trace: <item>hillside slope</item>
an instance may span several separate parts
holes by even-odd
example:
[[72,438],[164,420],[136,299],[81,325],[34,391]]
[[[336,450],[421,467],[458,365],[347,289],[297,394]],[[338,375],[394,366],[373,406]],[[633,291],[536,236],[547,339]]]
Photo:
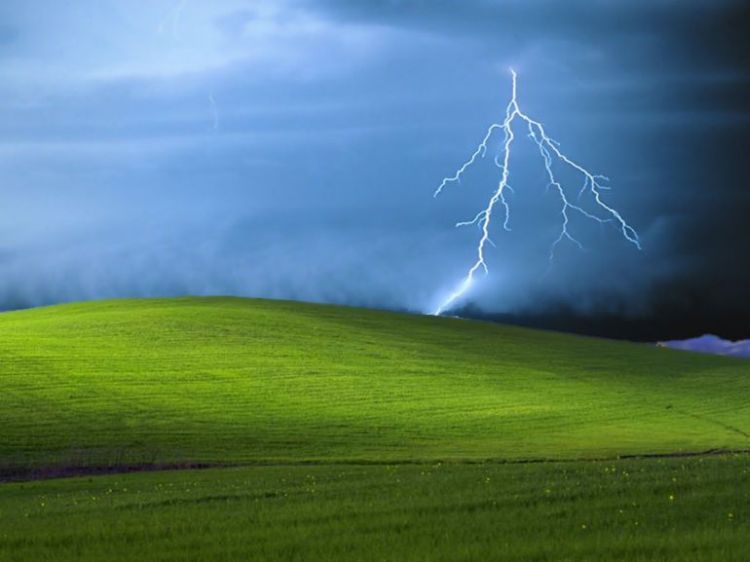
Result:
[[321,461],[386,461],[571,458],[750,448],[750,362],[448,318],[437,318],[313,304],[228,298],[185,298],[113,301],[66,305],[0,314],[0,469],[39,467],[184,462],[226,463]]

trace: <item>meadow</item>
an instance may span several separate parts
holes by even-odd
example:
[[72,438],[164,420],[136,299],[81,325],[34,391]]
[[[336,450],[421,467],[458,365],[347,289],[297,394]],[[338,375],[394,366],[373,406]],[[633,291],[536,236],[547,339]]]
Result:
[[750,544],[750,465],[744,455],[698,458],[502,464],[296,465],[131,474],[5,484],[0,489],[0,560],[12,562],[45,560],[98,561],[268,560],[455,561],[498,560],[527,561],[557,560],[576,561],[662,560],[736,562],[747,560]]
[[[744,560],[750,550],[747,503],[750,495],[750,361],[470,321],[302,303],[228,298],[113,300],[0,313],[0,481],[0,560],[298,560],[477,560]],[[131,472],[169,467],[215,467],[201,470]],[[62,475],[78,477],[37,480]]]

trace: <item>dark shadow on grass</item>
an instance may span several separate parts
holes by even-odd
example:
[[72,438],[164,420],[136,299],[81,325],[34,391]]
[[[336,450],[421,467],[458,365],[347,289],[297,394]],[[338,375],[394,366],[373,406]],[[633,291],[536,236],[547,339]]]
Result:
[[558,459],[548,458],[508,459],[499,458],[455,459],[403,459],[379,460],[357,459],[303,460],[295,461],[273,460],[262,460],[233,463],[183,462],[77,466],[27,467],[0,468],[0,483],[17,482],[64,478],[147,472],[183,470],[201,470],[215,468],[234,468],[288,466],[319,466],[334,465],[357,466],[418,465],[433,465],[437,464],[454,465],[507,464],[561,464],[587,462],[610,462],[614,460],[657,459],[746,455],[750,454],[750,449],[709,449],[701,451],[685,451],[666,453],[651,453],[619,455],[604,457],[591,457]]

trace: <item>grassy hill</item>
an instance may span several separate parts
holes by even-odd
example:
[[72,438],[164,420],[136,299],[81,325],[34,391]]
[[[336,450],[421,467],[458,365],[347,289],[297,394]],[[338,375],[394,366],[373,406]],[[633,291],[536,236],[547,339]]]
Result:
[[596,458],[624,455],[749,448],[750,437],[750,363],[741,360],[695,355],[647,346],[550,333],[477,322],[299,303],[228,298],[184,298],[157,300],[126,300],[66,305],[0,314],[0,387],[2,391],[0,461],[3,471],[40,467],[154,463],[225,463],[323,461],[389,461]]
[[0,483],[0,560],[116,561],[265,560],[461,561],[488,560],[744,561],[750,548],[750,455],[738,452],[684,457],[679,453],[750,449],[750,362],[476,322],[296,303],[222,298],[188,298],[76,304],[0,314],[0,476],[53,475],[57,469],[95,472],[99,468],[196,463],[248,465],[221,469],[152,472]]

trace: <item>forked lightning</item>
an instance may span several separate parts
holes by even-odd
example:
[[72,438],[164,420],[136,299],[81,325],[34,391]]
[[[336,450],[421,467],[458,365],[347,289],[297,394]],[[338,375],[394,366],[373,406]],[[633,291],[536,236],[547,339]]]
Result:
[[[512,144],[515,138],[513,123],[518,118],[527,126],[529,138],[535,142],[544,163],[549,183],[559,195],[561,203],[561,229],[550,250],[550,260],[554,259],[556,247],[566,239],[582,249],[582,245],[569,231],[570,213],[578,213],[586,218],[602,223],[615,223],[626,240],[641,249],[640,241],[636,232],[624,219],[619,212],[601,200],[601,191],[608,189],[605,183],[609,180],[604,176],[592,173],[562,153],[558,142],[548,136],[543,125],[521,111],[517,98],[517,73],[511,69],[512,81],[512,98],[507,106],[504,122],[491,124],[483,139],[471,156],[452,176],[444,178],[434,193],[435,198],[451,183],[459,182],[462,176],[477,160],[486,156],[488,145],[496,129],[505,133],[500,152],[494,159],[502,173],[497,187],[490,198],[486,207],[471,220],[459,222],[456,226],[478,225],[482,232],[476,248],[476,259],[460,283],[437,308],[432,314],[439,315],[452,306],[469,291],[479,270],[489,273],[485,258],[485,250],[488,243],[492,244],[490,229],[496,205],[500,203],[504,211],[503,229],[510,230],[510,207],[504,193],[512,188],[508,185],[510,172],[509,167]],[[556,159],[584,177],[578,196],[579,200],[587,192],[591,194],[596,205],[603,217],[592,214],[570,200],[553,170],[553,164]]]

